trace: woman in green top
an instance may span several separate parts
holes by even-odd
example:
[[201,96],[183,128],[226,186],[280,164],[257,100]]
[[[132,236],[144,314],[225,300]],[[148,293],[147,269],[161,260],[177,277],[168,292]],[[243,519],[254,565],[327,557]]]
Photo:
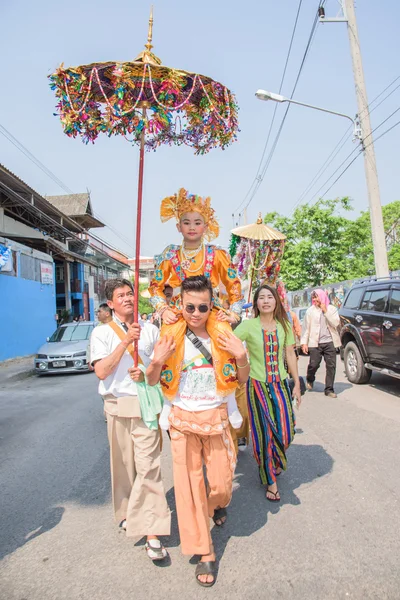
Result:
[[262,285],[255,293],[253,302],[255,318],[243,321],[235,330],[235,335],[246,342],[250,360],[250,376],[247,386],[247,394],[252,434],[254,454],[259,466],[259,473],[262,484],[267,485],[266,499],[275,502],[280,501],[276,478],[287,466],[286,451],[293,439],[295,431],[295,420],[292,405],[292,398],[288,382],[288,374],[285,368],[285,357],[290,372],[294,380],[293,396],[300,405],[301,397],[293,331],[282,303],[276,290],[268,285]]

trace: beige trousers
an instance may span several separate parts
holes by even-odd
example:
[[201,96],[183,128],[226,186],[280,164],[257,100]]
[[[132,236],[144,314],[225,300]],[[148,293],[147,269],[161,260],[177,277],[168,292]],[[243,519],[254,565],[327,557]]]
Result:
[[145,535],[169,535],[171,518],[161,477],[160,438],[160,432],[148,429],[141,418],[132,418],[120,417],[107,414],[107,426],[110,449],[111,480],[113,505],[116,521],[120,522],[126,518],[127,524],[127,536],[134,537]]
[[[188,555],[207,555],[213,551],[210,530],[210,520],[216,508],[225,507],[230,503],[232,492],[232,483],[236,458],[229,429],[226,406],[224,405],[218,408],[196,413],[185,411],[174,406],[170,416],[171,429],[170,427],[176,505],[182,553]],[[206,490],[203,468],[203,461],[206,468],[208,487]]]
[[243,419],[242,426],[238,429],[234,429],[230,424],[230,429],[236,453],[238,452],[238,438],[246,438],[247,445],[249,442],[249,435],[250,425],[248,412],[247,397],[246,389],[247,383],[243,383],[239,385],[236,391],[235,396],[239,411]]

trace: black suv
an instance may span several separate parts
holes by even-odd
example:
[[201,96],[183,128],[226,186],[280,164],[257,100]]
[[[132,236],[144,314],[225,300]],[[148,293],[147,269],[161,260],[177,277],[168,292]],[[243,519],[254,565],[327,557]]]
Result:
[[341,322],[341,357],[344,362],[346,374],[349,381],[356,384],[361,384],[369,381],[372,371],[377,371],[400,379],[400,278],[369,280],[354,284],[348,293],[339,311]]

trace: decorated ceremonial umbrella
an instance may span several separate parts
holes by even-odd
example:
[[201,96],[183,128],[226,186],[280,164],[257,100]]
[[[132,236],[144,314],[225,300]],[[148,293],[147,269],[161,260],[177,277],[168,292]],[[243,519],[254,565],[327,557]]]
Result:
[[264,223],[260,214],[256,223],[235,228],[231,232],[230,254],[233,262],[237,269],[239,277],[243,280],[249,282],[249,288],[248,301],[250,301],[251,294],[251,290],[265,283],[275,285],[280,269],[280,262],[283,255],[284,247],[286,236],[280,232]]
[[185,144],[194,148],[196,154],[203,154],[214,148],[226,148],[236,137],[238,126],[235,96],[223,85],[206,76],[163,66],[160,59],[152,53],[153,16],[151,11],[149,24],[148,39],[144,49],[133,62],[115,62],[95,63],[66,69],[62,64],[49,78],[58,99],[57,109],[65,132],[70,137],[82,137],[85,143],[94,142],[101,132],[109,136],[120,135],[132,143],[140,146],[136,232],[135,287],[135,321],[137,321],[138,311],[141,219],[144,161],[144,149],[155,150],[162,144]]

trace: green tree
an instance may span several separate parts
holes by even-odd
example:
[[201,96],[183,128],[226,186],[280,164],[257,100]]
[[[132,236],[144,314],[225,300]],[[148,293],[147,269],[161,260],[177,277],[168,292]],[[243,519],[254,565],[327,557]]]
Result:
[[[350,198],[344,198],[321,200],[316,204],[299,206],[291,217],[281,216],[276,211],[265,215],[264,221],[275,227],[287,236],[287,240],[281,266],[281,275],[288,290],[292,290],[371,275],[375,273],[369,212],[364,212],[354,221],[343,215],[352,210]],[[400,200],[382,207],[388,246],[389,266],[392,271],[400,268]]]
[[[139,293],[139,315],[146,313],[148,314],[153,312],[153,309],[149,299],[145,298],[143,298]],[[139,283],[139,292],[141,292],[148,289],[148,284],[144,283]]]
[[[395,201],[382,207],[385,234],[388,253],[389,270],[394,271],[400,269],[400,201]],[[365,242],[359,250],[360,254],[368,265],[368,270],[374,271],[374,261],[372,239],[370,218],[369,211],[364,211],[355,222],[355,226],[362,229],[365,233]]]

